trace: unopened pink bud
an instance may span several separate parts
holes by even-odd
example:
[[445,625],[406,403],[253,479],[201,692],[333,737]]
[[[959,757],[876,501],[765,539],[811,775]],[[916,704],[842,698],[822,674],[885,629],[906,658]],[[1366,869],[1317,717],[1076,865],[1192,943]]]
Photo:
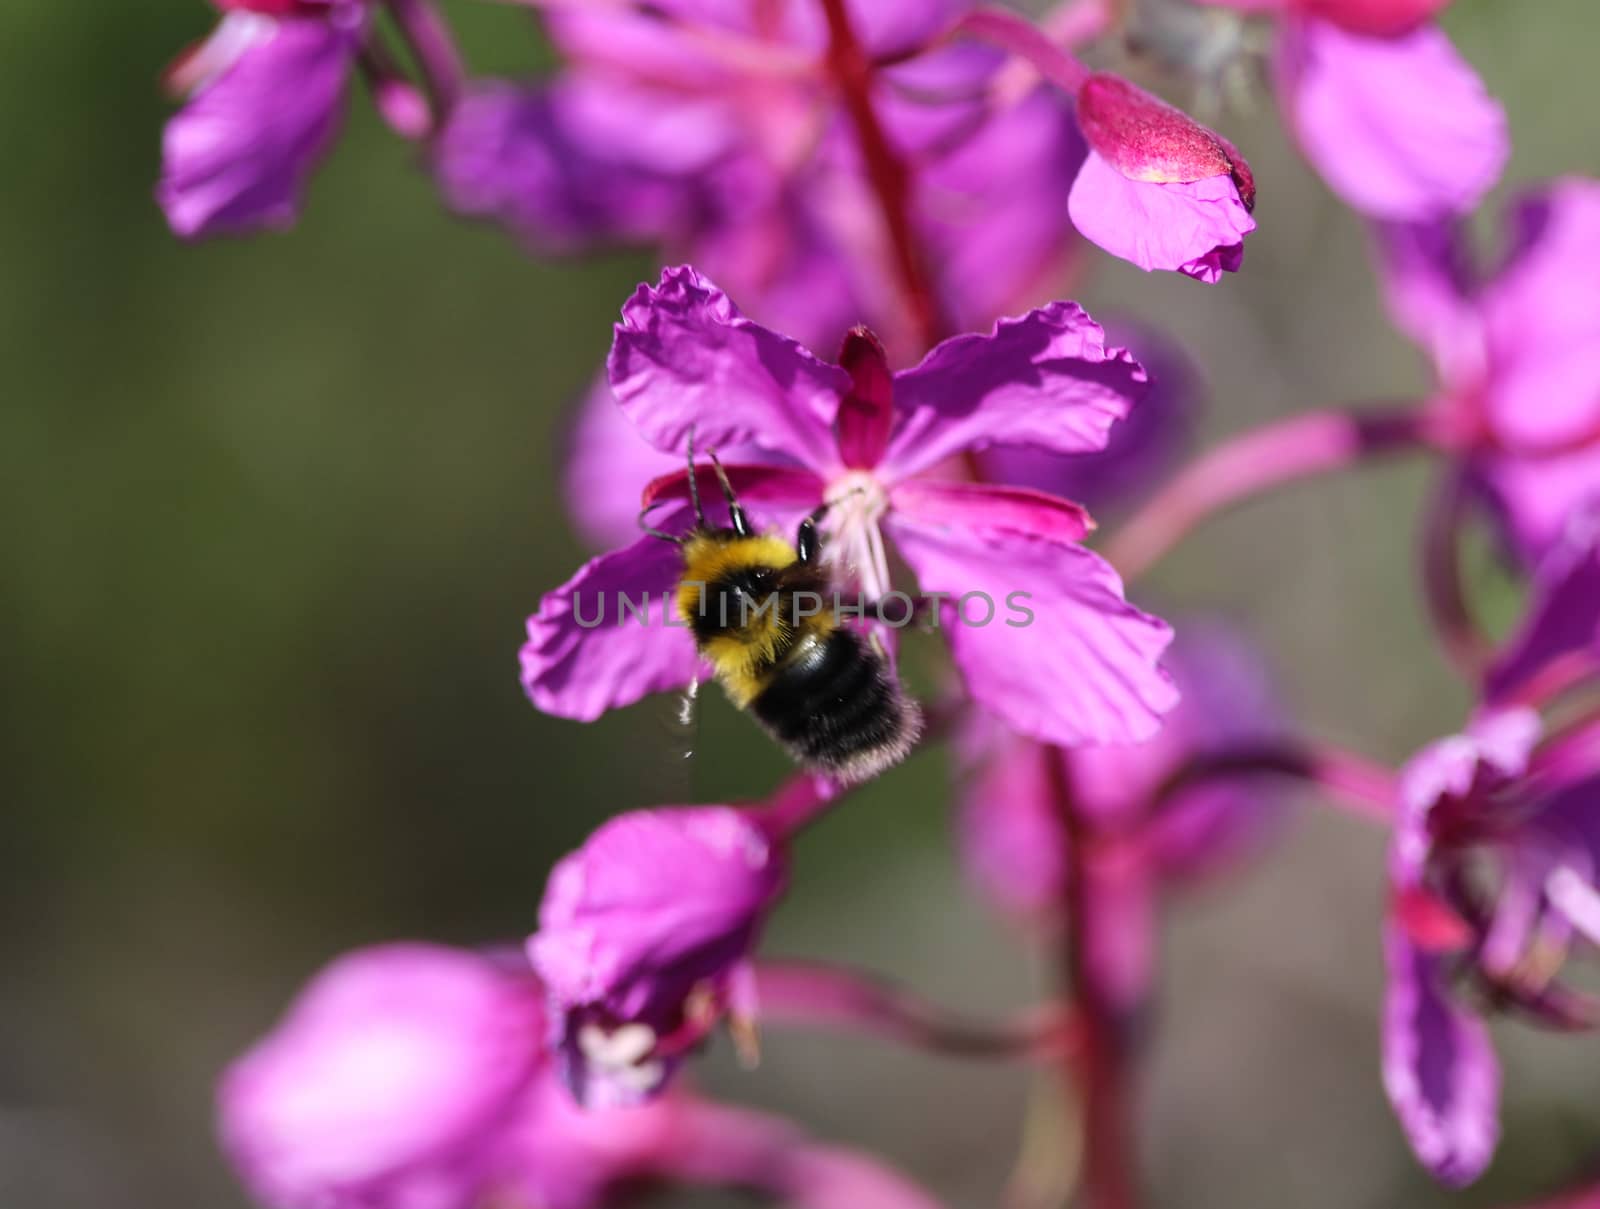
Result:
[[1232,176],[1246,208],[1254,204],[1254,184],[1249,168],[1232,144],[1174,107],[1120,77],[1099,72],[1084,82],[1077,95],[1078,123],[1089,146],[1128,179],[1153,183],[1187,183],[1219,176]]

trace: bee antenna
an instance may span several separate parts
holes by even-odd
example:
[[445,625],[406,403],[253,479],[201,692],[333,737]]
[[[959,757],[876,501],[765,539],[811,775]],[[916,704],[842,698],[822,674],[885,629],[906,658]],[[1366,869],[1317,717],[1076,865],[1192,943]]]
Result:
[[714,450],[708,450],[708,456],[712,463],[723,492],[728,508],[733,529],[741,536],[749,536],[750,527],[743,509],[739,502],[726,472]]
[[683,535],[676,535],[651,526],[646,523],[646,519],[653,510],[660,506],[664,501],[659,500],[641,509],[638,515],[638,523],[641,530],[648,536],[664,540],[676,545],[682,545],[684,541]]
[[694,515],[697,526],[704,528],[705,520],[699,494],[694,449],[694,426],[690,425],[687,438],[688,484]]

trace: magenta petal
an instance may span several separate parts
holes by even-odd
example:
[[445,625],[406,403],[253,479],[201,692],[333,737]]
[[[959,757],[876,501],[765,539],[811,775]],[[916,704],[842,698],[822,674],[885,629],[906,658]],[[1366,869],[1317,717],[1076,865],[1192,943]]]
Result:
[[662,450],[683,450],[692,429],[698,449],[750,445],[790,456],[819,472],[834,469],[838,460],[831,429],[841,399],[852,387],[847,373],[821,361],[797,343],[745,318],[724,293],[689,267],[665,268],[658,286],[641,286],[623,309],[609,361],[610,382],[623,409],[645,437]]
[[1085,510],[1075,503],[1031,488],[1001,486],[984,483],[919,479],[903,482],[892,490],[891,505],[915,516],[922,525],[957,528],[969,522],[975,512],[981,512],[985,524],[1065,542],[1075,542],[1085,538],[1095,526]]
[[331,145],[340,125],[346,84],[356,51],[356,34],[320,17],[273,20],[261,40],[249,46],[221,76],[204,86],[167,124],[163,140],[163,173],[156,195],[175,234],[188,238],[290,225],[296,219],[308,179]]
[[1207,283],[1216,283],[1224,272],[1237,272],[1243,260],[1243,238],[1256,227],[1230,174],[1222,174],[1190,182],[1144,182],[1126,178],[1098,153],[1088,153],[1069,196],[1069,212],[1080,234],[1105,250],[1144,269],[1177,271]]
[[976,711],[960,736],[964,756],[973,769],[963,780],[957,826],[958,846],[964,869],[980,891],[1001,909],[1024,918],[1046,918],[1063,904],[1068,874],[1067,835],[1056,799],[1061,770],[1051,768],[1051,761],[1063,758],[1059,751],[1013,734],[987,713]]
[[625,545],[639,537],[640,498],[636,488],[683,466],[682,458],[661,452],[644,440],[621,412],[604,375],[598,375],[578,401],[571,419],[563,479],[563,493],[569,514],[580,535],[596,549]]
[[[533,703],[544,712],[581,721],[592,721],[608,710],[633,703],[649,694],[683,687],[695,678],[700,665],[689,630],[668,615],[666,600],[682,572],[679,548],[659,538],[642,537],[631,545],[590,560],[568,582],[543,597],[538,612],[527,620],[528,639],[521,651],[522,684]],[[635,611],[644,613],[648,623],[640,621]]]
[[1017,318],[998,321],[989,335],[968,334],[946,340],[930,351],[918,366],[894,376],[895,403],[900,416],[885,456],[883,474],[904,478],[958,453],[995,444],[1022,445],[1066,454],[1104,449],[1111,425],[1126,414],[1145,389],[1147,375],[1125,349],[1106,346],[1103,330],[1074,302],[1056,302]]
[[1324,21],[1303,21],[1286,27],[1280,57],[1280,86],[1285,110],[1305,154],[1333,191],[1348,204],[1371,218],[1418,221],[1471,211],[1499,178],[1511,148],[1503,110],[1441,30],[1430,25],[1398,38],[1381,39],[1352,34]]
[[1125,603],[1119,578],[1106,562],[1080,546],[986,523],[984,510],[976,502],[960,525],[947,515],[931,521],[897,507],[886,518],[887,529],[924,591],[948,593],[967,620],[957,625],[952,604],[941,622],[973,699],[1022,734],[1062,745],[1139,741],[1152,735],[1179,696],[1158,662],[1171,639],[1170,627]]
[[1575,266],[1600,266],[1600,182],[1570,178],[1522,200],[1514,211],[1515,246],[1502,270],[1482,292],[1491,376],[1486,406],[1496,435],[1509,444],[1524,449],[1548,448],[1587,435],[1600,444],[1600,336],[1600,271],[1575,270]]
[[1564,539],[1545,556],[1535,572],[1527,613],[1516,632],[1492,665],[1487,676],[1487,692],[1491,699],[1507,697],[1563,655],[1588,650],[1600,662],[1600,483],[1596,483],[1596,505],[1572,518]]
[[1435,1177],[1452,1186],[1462,1186],[1475,1180],[1490,1161],[1498,1141],[1499,1065],[1487,1030],[1481,1020],[1459,1009],[1447,995],[1441,961],[1416,949],[1397,926],[1386,926],[1384,943],[1388,977],[1382,1021],[1383,1078],[1386,1090],[1416,1155]]
[[1468,250],[1464,245],[1455,218],[1427,222],[1374,224],[1374,243],[1385,303],[1395,325],[1429,354],[1446,389],[1474,390],[1485,372],[1485,350]]
[[1061,455],[999,445],[979,455],[984,477],[996,482],[1031,487],[1080,502],[1094,514],[1134,503],[1157,483],[1192,442],[1203,399],[1204,384],[1195,364],[1173,340],[1149,328],[1108,324],[1108,336],[1137,350],[1151,381],[1148,389],[1127,417],[1114,426],[1104,451],[1086,454]]
[[1559,456],[1526,457],[1511,455],[1485,455],[1472,462],[1472,481],[1480,489],[1498,519],[1508,545],[1525,568],[1534,569],[1562,538],[1572,518],[1600,502],[1600,439],[1588,446]]
[[382,1205],[464,1209],[483,1195],[491,1146],[540,1064],[541,1003],[532,977],[516,978],[474,954],[426,944],[394,944],[348,953],[321,971],[270,1034],[229,1068],[218,1089],[219,1126],[224,1146],[246,1182],[264,1203],[288,1209],[350,1209]]

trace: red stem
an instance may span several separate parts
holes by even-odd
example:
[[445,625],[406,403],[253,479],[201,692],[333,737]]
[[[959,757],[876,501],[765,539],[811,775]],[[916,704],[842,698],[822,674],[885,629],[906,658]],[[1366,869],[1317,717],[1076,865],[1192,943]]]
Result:
[[1068,866],[1062,967],[1068,980],[1064,993],[1070,1003],[1076,1044],[1065,1065],[1068,1078],[1080,1101],[1083,1127],[1083,1202],[1087,1209],[1136,1209],[1140,1202],[1133,1169],[1132,1121],[1134,1109],[1131,1087],[1133,1056],[1126,1013],[1098,984],[1090,957],[1097,905],[1090,864],[1098,847],[1093,825],[1076,809],[1063,754],[1055,751],[1050,762],[1058,809],[1064,828]]
[[943,338],[944,326],[927,267],[919,252],[911,219],[911,178],[906,166],[888,140],[873,105],[871,92],[873,67],[850,22],[844,0],[820,0],[828,22],[830,39],[826,57],[827,70],[839,89],[856,132],[870,182],[881,209],[895,267],[917,339],[925,351]]
[[1387,825],[1391,824],[1397,792],[1395,772],[1358,755],[1330,746],[1313,744],[1300,740],[1284,740],[1197,754],[1168,776],[1151,797],[1151,812],[1158,812],[1179,793],[1209,781],[1255,774],[1273,774],[1296,777],[1319,785],[1345,810],[1367,821]]

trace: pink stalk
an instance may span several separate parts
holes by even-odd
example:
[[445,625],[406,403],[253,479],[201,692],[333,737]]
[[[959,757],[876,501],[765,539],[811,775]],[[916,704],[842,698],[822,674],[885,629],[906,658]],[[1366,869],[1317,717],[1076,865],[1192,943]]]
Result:
[[1132,578],[1151,568],[1185,536],[1210,517],[1284,484],[1343,468],[1372,457],[1427,447],[1439,440],[1432,412],[1425,406],[1414,405],[1393,409],[1365,411],[1321,410],[1294,416],[1236,436],[1200,457],[1167,484],[1115,536],[1104,552],[1124,576]]
[[1031,1060],[1061,1060],[1074,1045],[1074,1028],[1055,1010],[1037,1010],[1012,1023],[984,1025],[966,1021],[880,978],[841,967],[810,962],[763,962],[756,965],[756,984],[762,1022],[859,1032],[947,1056]]
[[1029,63],[1045,78],[1071,95],[1075,95],[1091,74],[1088,68],[1032,22],[1019,14],[999,8],[979,7],[960,17],[947,32],[949,37],[963,36],[991,43]]
[[429,0],[386,0],[397,28],[407,44],[420,72],[434,110],[434,129],[442,127],[460,97],[465,74],[463,64],[449,27]]
[[1388,826],[1392,821],[1397,789],[1395,772],[1358,755],[1331,746],[1293,740],[1276,743],[1265,743],[1197,755],[1171,774],[1153,794],[1151,810],[1158,811],[1179,793],[1211,780],[1228,779],[1254,774],[1274,774],[1304,779],[1327,791],[1334,803],[1356,817]]

